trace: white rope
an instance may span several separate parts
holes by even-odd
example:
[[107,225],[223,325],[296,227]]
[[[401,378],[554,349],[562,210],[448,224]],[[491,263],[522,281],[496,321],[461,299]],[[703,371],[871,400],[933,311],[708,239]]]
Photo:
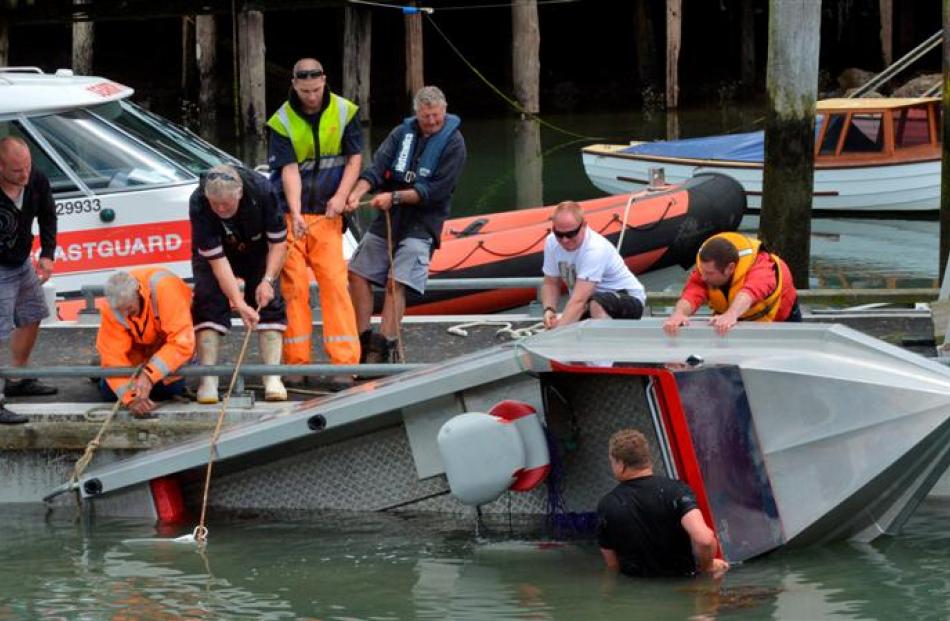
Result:
[[480,326],[499,326],[494,336],[506,336],[515,340],[543,332],[545,328],[543,322],[538,322],[532,325],[521,328],[514,328],[512,322],[498,321],[490,321],[473,321],[460,324],[447,328],[447,332],[453,335],[461,337],[467,337],[469,333],[467,329]]
[[627,200],[621,224],[621,230],[616,247],[619,253],[622,246],[625,233],[627,229],[627,220],[630,208],[635,198],[640,192],[635,191],[630,194]]

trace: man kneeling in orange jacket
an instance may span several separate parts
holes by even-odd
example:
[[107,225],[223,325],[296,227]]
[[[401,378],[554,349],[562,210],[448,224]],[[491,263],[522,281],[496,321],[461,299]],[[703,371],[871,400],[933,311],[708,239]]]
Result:
[[141,268],[126,272],[120,271],[111,276],[105,286],[106,304],[102,310],[102,318],[96,343],[103,367],[132,367],[143,365],[137,376],[131,382],[129,377],[102,378],[98,384],[105,400],[121,400],[136,417],[151,417],[150,412],[157,407],[155,401],[166,400],[185,392],[185,379],[170,375],[191,359],[195,348],[195,339],[191,313],[192,292],[182,279],[163,268]]

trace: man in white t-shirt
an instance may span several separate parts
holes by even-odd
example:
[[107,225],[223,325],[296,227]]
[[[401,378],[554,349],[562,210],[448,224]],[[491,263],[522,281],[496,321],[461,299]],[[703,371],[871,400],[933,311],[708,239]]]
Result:
[[[565,201],[556,206],[552,218],[552,233],[546,238],[543,267],[544,281],[541,292],[541,302],[544,308],[544,324],[547,329],[569,324],[589,317],[594,318],[639,319],[642,315],[647,295],[642,285],[626,266],[618,251],[609,241],[586,225],[583,209],[575,201]],[[567,285],[570,295],[562,313],[558,315],[557,310],[562,280]]]

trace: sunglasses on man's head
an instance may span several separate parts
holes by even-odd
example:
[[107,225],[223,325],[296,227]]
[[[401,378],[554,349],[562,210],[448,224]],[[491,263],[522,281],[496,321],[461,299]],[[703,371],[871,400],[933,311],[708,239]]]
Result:
[[300,79],[309,79],[322,77],[324,74],[324,70],[315,69],[313,70],[299,70],[295,72],[295,78]]
[[557,239],[572,239],[577,236],[585,224],[583,222],[576,228],[571,230],[565,231],[559,231],[552,228],[552,232]]
[[207,175],[207,179],[212,180],[219,179],[234,182],[238,181],[232,175],[222,172],[209,172]]

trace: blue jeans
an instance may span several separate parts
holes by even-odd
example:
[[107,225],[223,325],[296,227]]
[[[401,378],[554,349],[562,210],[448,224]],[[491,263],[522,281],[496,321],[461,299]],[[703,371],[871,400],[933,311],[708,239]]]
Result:
[[[177,380],[167,384],[162,381],[157,382],[152,388],[149,397],[152,401],[166,401],[176,396],[184,395],[186,388],[185,378],[180,378]],[[104,378],[100,378],[98,385],[100,393],[105,401],[111,402],[118,400],[116,395]]]

